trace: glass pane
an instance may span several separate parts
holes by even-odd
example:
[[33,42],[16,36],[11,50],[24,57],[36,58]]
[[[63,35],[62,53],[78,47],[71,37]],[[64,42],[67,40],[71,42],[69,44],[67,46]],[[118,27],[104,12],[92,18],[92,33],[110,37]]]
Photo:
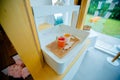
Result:
[[88,25],[92,27],[92,29],[98,32],[109,35],[115,37],[120,38],[120,0],[91,0],[90,4],[86,18],[85,25]]

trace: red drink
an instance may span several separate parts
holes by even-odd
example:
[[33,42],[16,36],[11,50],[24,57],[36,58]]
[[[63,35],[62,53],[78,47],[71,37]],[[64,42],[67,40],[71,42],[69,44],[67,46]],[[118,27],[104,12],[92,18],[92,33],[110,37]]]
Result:
[[63,37],[59,37],[58,40],[58,47],[63,48],[64,48],[65,44],[65,38]]

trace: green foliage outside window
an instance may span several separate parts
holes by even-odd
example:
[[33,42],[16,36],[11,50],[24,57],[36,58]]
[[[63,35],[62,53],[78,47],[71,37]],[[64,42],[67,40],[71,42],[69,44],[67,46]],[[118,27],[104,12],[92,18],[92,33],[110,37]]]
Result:
[[[111,3],[106,3],[106,0],[91,0],[90,5],[88,10],[88,14],[94,15],[95,11],[99,11],[99,16],[104,17],[107,12],[110,11],[112,13],[109,18],[114,19],[120,20],[120,0],[113,0],[112,3],[116,3],[117,1],[117,3],[114,8],[113,10],[108,10],[109,7]],[[101,8],[102,9],[97,9],[99,2],[100,1],[102,1],[103,2]]]

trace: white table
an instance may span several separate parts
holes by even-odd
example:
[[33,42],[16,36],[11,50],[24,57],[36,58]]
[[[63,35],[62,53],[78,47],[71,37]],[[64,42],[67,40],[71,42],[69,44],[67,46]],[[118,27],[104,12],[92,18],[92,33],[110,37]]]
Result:
[[[75,57],[76,56],[77,56],[80,50],[84,44],[84,43],[86,40],[89,34],[89,32],[87,32],[75,29],[75,28],[63,25],[59,26],[58,26],[47,29],[40,32],[39,31],[39,35],[42,51],[43,49],[43,54],[45,58],[45,59],[49,66],[55,70],[58,74],[63,74],[66,69],[71,62],[72,62]],[[46,44],[47,45],[52,42],[56,40],[56,37],[64,34],[65,33],[69,33],[73,35],[78,37],[79,39],[80,37],[80,43],[79,43],[66,55],[62,58],[60,58],[55,55],[49,50],[46,48]]]

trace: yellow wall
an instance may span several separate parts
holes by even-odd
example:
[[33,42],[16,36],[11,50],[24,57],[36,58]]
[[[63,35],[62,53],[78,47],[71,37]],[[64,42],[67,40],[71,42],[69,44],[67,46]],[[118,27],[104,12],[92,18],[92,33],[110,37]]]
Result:
[[0,0],[0,23],[3,27],[3,28],[5,31],[7,35],[17,51],[23,61],[32,75],[35,80],[40,80],[40,76],[39,75],[41,71],[42,67],[42,56],[41,49],[40,49],[38,41],[36,32],[33,31],[35,31],[34,20],[33,23],[31,19],[33,18],[32,14],[31,16],[30,7],[28,3],[28,0]]

